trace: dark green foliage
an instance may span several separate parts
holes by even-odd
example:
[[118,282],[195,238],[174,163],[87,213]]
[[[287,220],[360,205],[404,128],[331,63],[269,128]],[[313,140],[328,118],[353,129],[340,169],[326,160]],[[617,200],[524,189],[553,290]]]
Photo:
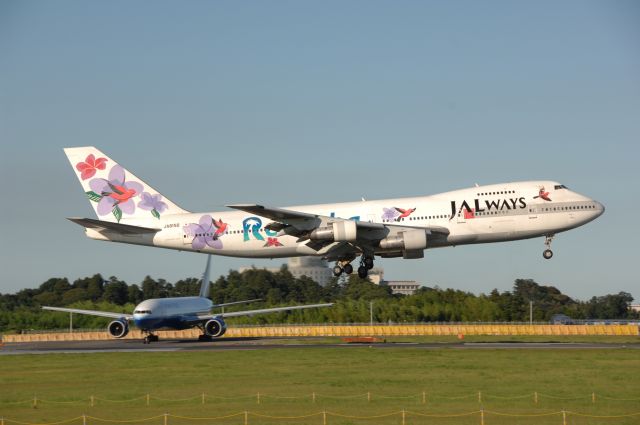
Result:
[[[340,323],[369,322],[372,308],[375,322],[390,323],[421,322],[472,322],[529,321],[529,302],[533,301],[534,321],[549,321],[554,314],[563,313],[575,319],[631,319],[639,316],[628,308],[633,299],[631,295],[624,292],[592,298],[586,302],[576,301],[552,286],[543,286],[530,279],[516,279],[512,291],[499,292],[496,288],[487,295],[478,295],[454,289],[423,288],[411,296],[392,295],[389,287],[376,285],[353,274],[345,280],[333,279],[324,287],[307,277],[295,278],[284,265],[278,272],[254,268],[243,272],[231,271],[211,284],[210,296],[217,304],[242,300],[261,299],[259,303],[229,307],[237,309],[249,309],[305,303],[334,302],[335,306],[329,309],[312,309],[249,317],[234,318],[231,323]],[[105,282],[100,274],[70,282],[65,278],[51,278],[35,289],[24,289],[14,294],[0,295],[0,332],[34,329],[67,328],[70,318],[64,313],[41,311],[41,305],[64,306],[85,309],[130,312],[142,299],[198,295],[201,280],[194,278],[181,279],[174,284],[147,276],[140,285],[130,285],[112,276]],[[97,328],[105,326],[109,319],[74,314],[74,328]]]

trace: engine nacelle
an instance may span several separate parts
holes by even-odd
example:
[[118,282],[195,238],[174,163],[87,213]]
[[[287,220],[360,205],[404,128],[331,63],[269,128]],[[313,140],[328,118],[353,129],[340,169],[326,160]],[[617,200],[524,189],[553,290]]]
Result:
[[411,251],[423,250],[427,248],[427,233],[423,230],[411,230],[409,231],[401,232],[395,236],[389,237],[381,240],[379,245],[381,249]]
[[207,335],[213,337],[220,337],[226,332],[227,328],[226,324],[222,318],[215,318],[208,321],[204,324],[204,330]]
[[344,241],[347,242],[354,242],[357,238],[357,225],[355,221],[349,220],[334,222],[330,226],[317,228],[311,232],[310,237],[311,240],[326,240],[340,242]]
[[110,322],[107,328],[109,334],[113,337],[118,338],[122,338],[127,335],[129,331],[128,322],[119,320],[114,321]]

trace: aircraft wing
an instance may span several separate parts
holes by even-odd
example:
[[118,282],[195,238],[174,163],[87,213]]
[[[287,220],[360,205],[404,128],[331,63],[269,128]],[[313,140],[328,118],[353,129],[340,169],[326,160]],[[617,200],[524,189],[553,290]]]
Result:
[[117,319],[121,319],[132,320],[133,316],[132,314],[118,313],[101,311],[66,308],[46,306],[42,306],[42,309],[47,310],[65,312],[81,314],[97,316]]
[[261,309],[251,310],[232,312],[228,312],[217,314],[205,316],[200,316],[200,320],[208,320],[217,317],[223,317],[227,318],[230,317],[247,316],[285,311],[305,309],[314,308],[329,307],[333,306],[333,303],[325,303],[321,304],[299,305],[293,306],[281,307]]
[[224,307],[233,305],[242,304],[246,304],[255,302],[262,301],[262,299],[253,299],[249,300],[245,300],[232,302],[219,304],[214,304],[213,307],[214,308]]
[[374,249],[382,239],[412,230],[424,230],[430,235],[441,238],[446,238],[449,234],[449,229],[441,226],[409,226],[390,223],[375,223],[311,214],[287,209],[267,207],[262,205],[252,204],[227,205],[226,206],[270,219],[275,222],[266,226],[266,228],[286,234],[299,237],[299,242],[310,239],[310,233],[316,229],[340,223],[348,224],[355,223],[357,236],[353,239],[347,240],[309,240],[306,246],[318,251],[337,242],[342,242],[333,246],[330,250],[353,250],[354,246],[359,248]]
[[90,228],[99,231],[105,230],[123,234],[143,234],[156,233],[162,229],[156,228],[151,228],[129,225],[113,222],[104,221],[90,218],[80,218],[70,217],[69,220],[86,228]]
[[322,224],[322,216],[291,210],[277,208],[267,207],[255,204],[239,204],[235,205],[227,205],[227,207],[247,212],[253,214],[268,218],[282,224],[284,226],[271,226],[270,230],[280,230],[287,226],[293,226],[300,230],[310,230],[314,229]]

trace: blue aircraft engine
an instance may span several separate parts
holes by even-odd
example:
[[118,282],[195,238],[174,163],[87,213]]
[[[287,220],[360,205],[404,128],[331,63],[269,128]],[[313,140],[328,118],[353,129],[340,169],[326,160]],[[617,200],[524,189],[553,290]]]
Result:
[[227,328],[226,324],[222,318],[213,318],[205,323],[204,326],[205,333],[209,336],[214,337],[220,337],[226,332]]
[[109,323],[108,328],[108,333],[112,336],[116,338],[122,338],[127,335],[129,331],[128,322],[123,320],[116,320]]

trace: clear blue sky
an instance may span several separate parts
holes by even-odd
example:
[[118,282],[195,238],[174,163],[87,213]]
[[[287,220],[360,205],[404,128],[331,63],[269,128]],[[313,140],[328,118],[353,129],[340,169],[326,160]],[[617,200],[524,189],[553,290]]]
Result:
[[[49,277],[66,276],[72,280],[98,272],[137,284],[148,274],[171,281],[201,274],[206,257],[197,254],[91,241],[65,216],[94,216],[61,149],[67,146],[95,145],[182,206],[193,211],[218,210],[227,203],[248,202],[289,205],[430,194],[471,185],[534,179],[554,179],[605,204],[608,211],[596,221],[555,238],[553,261],[542,259],[543,239],[427,251],[424,260],[379,260],[389,279],[415,279],[424,284],[481,292],[510,289],[515,278],[532,278],[581,299],[625,290],[640,298],[638,271],[640,122],[640,3],[636,1],[441,1],[230,2],[180,1],[4,1],[0,5],[0,148],[2,188],[0,215],[0,293],[38,286]],[[276,266],[283,262],[217,258],[214,271],[218,275],[243,265]]]

